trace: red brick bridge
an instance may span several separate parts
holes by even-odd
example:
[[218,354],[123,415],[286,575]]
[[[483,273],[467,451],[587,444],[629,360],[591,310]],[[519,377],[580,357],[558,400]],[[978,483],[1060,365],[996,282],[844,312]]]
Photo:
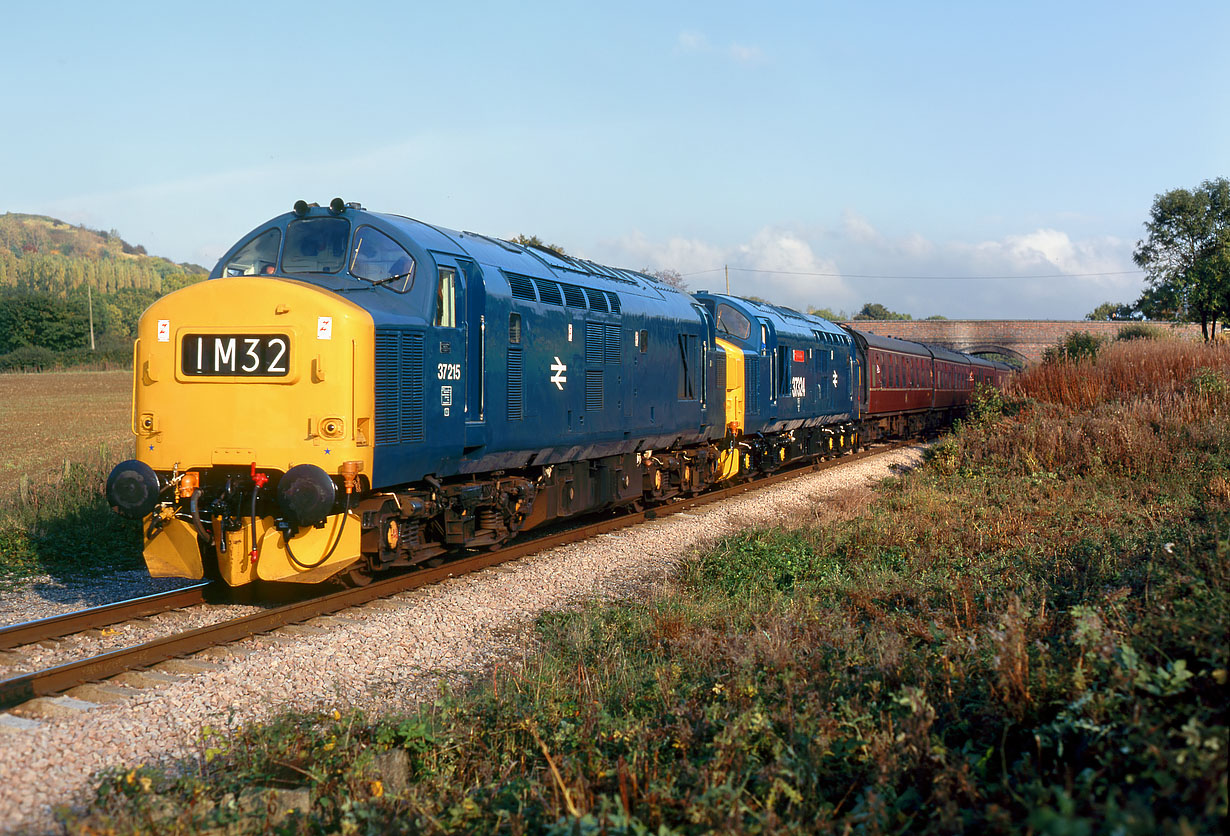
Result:
[[[1092,321],[930,320],[859,320],[843,323],[853,328],[880,335],[939,345],[972,354],[997,354],[1026,363],[1040,362],[1046,348],[1053,346],[1070,333],[1078,331],[1113,340],[1121,328],[1131,324],[1127,322]],[[1149,323],[1187,338],[1201,339],[1201,331],[1199,323]]]

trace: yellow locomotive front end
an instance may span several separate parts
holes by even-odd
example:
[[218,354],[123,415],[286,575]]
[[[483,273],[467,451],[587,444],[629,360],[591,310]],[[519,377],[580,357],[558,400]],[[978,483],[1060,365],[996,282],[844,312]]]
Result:
[[214,279],[182,289],[156,302],[142,317],[134,353],[132,429],[136,437],[136,458],[118,465],[108,481],[108,500],[123,514],[144,519],[144,557],[151,575],[194,578],[217,574],[232,587],[257,580],[314,582],[334,574],[360,558],[360,527],[351,494],[361,492],[372,470],[374,327],[370,314],[341,296],[296,280],[250,276]]

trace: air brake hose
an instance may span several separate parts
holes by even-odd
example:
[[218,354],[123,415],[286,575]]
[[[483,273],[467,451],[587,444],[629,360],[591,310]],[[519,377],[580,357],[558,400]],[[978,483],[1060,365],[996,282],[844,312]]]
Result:
[[213,537],[204,527],[200,517],[199,502],[202,495],[202,490],[198,488],[194,490],[189,500],[189,507],[193,523],[199,537],[204,541],[212,545],[213,541]]
[[250,520],[251,530],[251,549],[249,555],[253,567],[258,559],[257,536],[257,501],[260,485],[256,484],[253,489],[252,495]]
[[250,518],[251,532],[251,548],[249,554],[251,565],[254,567],[258,559],[257,534],[257,503],[259,491],[268,481],[268,475],[257,471],[255,461],[251,467],[251,476],[253,483]]
[[348,488],[346,496],[346,504],[341,525],[336,539],[330,550],[314,563],[304,563],[296,558],[291,547],[289,534],[285,535],[285,544],[288,556],[292,563],[302,569],[309,570],[320,566],[330,558],[340,544],[350,510],[351,493]]

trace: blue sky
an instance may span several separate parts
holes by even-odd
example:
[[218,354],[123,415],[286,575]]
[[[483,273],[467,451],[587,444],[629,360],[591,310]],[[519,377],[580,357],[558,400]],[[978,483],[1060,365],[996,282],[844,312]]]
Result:
[[214,2],[208,4],[60,2],[6,4],[1,39],[0,210],[46,214],[119,233],[157,254],[210,266],[232,242],[300,197],[324,203],[334,196],[448,227],[495,235],[536,234],[576,254],[616,266],[676,269],[697,289],[723,289],[722,266],[730,265],[731,290],[798,307],[813,305],[853,311],[869,300],[916,316],[1079,318],[1103,301],[1132,301],[1144,286],[1130,259],[1155,194],[1230,174],[1230,59],[1224,45],[1230,2],[836,3],[631,2],[615,3]]

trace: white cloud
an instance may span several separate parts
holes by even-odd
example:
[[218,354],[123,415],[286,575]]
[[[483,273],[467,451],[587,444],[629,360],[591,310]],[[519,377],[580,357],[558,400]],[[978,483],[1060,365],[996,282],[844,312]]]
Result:
[[1128,302],[1137,299],[1142,289],[1141,275],[1133,271],[1130,242],[1108,236],[1074,239],[1064,231],[1048,227],[982,241],[934,241],[917,232],[888,236],[858,212],[847,211],[835,227],[813,229],[766,227],[740,243],[722,244],[697,238],[655,240],[639,232],[598,244],[595,260],[632,267],[669,268],[682,272],[692,289],[725,290],[722,267],[729,264],[732,293],[761,296],[777,303],[801,309],[811,306],[856,312],[865,302],[877,302],[919,318],[938,313],[953,318],[1079,319],[1103,301]]
[[763,54],[759,47],[751,46],[746,46],[735,43],[730,45],[727,51],[729,56],[738,63],[751,65],[761,63],[764,59]]
[[765,62],[764,53],[758,46],[732,43],[724,47],[715,46],[704,33],[693,30],[683,30],[678,37],[675,49],[677,53],[690,54],[718,55],[736,63],[750,66]]
[[654,241],[639,232],[599,243],[597,260],[636,268],[673,269],[683,273],[692,290],[725,291],[725,267],[730,267],[730,290],[737,295],[756,295],[776,303],[804,310],[809,306],[849,307],[857,295],[840,279],[835,262],[814,253],[810,242],[793,230],[764,227],[745,242],[722,246],[692,238],[674,237],[664,241]]
[[677,42],[677,49],[682,52],[686,53],[707,52],[711,50],[706,36],[702,33],[690,30],[686,30],[680,33]]

